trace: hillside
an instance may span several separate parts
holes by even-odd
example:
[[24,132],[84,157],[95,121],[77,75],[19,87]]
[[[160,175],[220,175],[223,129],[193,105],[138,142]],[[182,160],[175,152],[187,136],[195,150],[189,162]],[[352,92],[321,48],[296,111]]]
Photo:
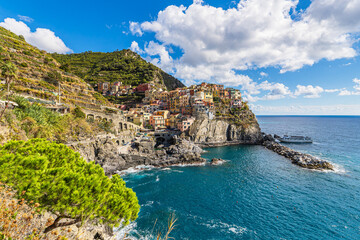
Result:
[[184,87],[184,85],[178,80],[172,76],[166,73],[159,68],[141,58],[139,55],[127,49],[127,50],[116,51],[108,53],[94,52],[89,51],[87,52],[76,54],[51,54],[61,65],[61,68],[82,78],[89,83],[93,85],[100,82],[115,82],[119,81],[126,85],[136,86],[143,83],[153,83],[159,86],[163,86],[165,85],[168,90],[172,90],[178,87]]
[[[56,102],[59,84],[60,83],[61,89],[61,102],[73,105],[78,105],[86,108],[99,109],[101,105],[111,105],[103,96],[98,93],[87,83],[76,75],[66,72],[60,68],[61,65],[49,54],[45,51],[40,50],[26,42],[22,36],[19,36],[1,27],[0,28],[0,65],[9,61],[15,64],[18,69],[18,76],[11,86],[12,91],[22,95],[46,100],[50,102]],[[0,88],[4,89],[4,85]]]

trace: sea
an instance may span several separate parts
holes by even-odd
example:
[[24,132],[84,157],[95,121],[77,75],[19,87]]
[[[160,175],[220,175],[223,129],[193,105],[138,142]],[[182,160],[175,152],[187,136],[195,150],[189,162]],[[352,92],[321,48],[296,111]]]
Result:
[[360,117],[344,116],[257,116],[258,121],[263,132],[280,135],[299,135],[310,136],[314,140],[313,144],[285,144],[290,148],[319,157],[336,165],[336,171],[324,171],[308,170],[292,164],[291,161],[261,146],[244,145],[208,148],[202,156],[207,159],[220,158],[227,160],[224,164],[216,166],[188,166],[165,168],[150,168],[145,170],[131,169],[122,175],[128,186],[136,192],[141,208],[138,219],[126,227],[116,232],[118,240],[125,236],[131,239],[156,239],[160,235],[166,237],[169,221],[173,216],[176,220],[173,230],[168,235],[174,239],[324,239],[360,239]]

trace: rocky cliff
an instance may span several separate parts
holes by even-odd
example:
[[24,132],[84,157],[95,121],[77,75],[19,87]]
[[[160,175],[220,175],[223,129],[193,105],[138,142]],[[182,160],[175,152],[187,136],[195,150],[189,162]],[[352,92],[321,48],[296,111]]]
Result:
[[191,140],[197,144],[201,146],[217,146],[235,144],[260,144],[262,141],[262,136],[260,128],[254,115],[251,112],[251,115],[247,115],[241,118],[239,115],[237,118],[217,118],[211,119],[207,117],[203,117],[197,118],[195,122],[191,126],[189,130],[188,135]]

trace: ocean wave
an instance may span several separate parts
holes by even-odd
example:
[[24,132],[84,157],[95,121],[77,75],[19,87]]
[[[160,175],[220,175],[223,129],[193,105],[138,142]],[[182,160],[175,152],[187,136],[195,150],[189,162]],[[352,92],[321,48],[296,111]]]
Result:
[[189,214],[188,215],[188,216],[193,218],[194,219],[200,220],[199,223],[199,224],[204,226],[210,229],[214,229],[218,231],[225,231],[229,233],[233,233],[237,235],[241,235],[249,230],[245,227],[239,226],[238,225],[225,223],[220,220],[216,219],[212,219],[210,220],[200,216]]
[[171,168],[165,167],[167,168],[161,168],[161,171],[169,171],[174,172],[183,173],[183,171]]
[[140,166],[132,167],[131,167],[125,170],[119,171],[117,171],[117,175],[118,174],[121,176],[129,174],[132,174],[137,173],[142,171],[151,170],[155,168],[156,167],[145,165],[138,165]]
[[153,205],[154,203],[154,201],[147,201],[146,203],[141,205],[141,207],[148,207]]
[[206,165],[205,161],[204,163],[200,163],[188,164],[177,164],[171,165],[177,167],[182,167],[197,166],[205,166]]
[[[123,227],[115,228],[114,231],[115,236],[116,234],[116,239],[127,239],[134,240],[139,238],[132,236],[134,232],[135,234],[136,232],[135,227],[136,229],[137,223],[135,222],[131,222],[131,223]],[[129,234],[132,233],[131,235]]]
[[344,174],[348,172],[346,170],[342,165],[336,164],[331,162],[331,163],[334,167],[334,171],[333,172],[340,174]]
[[246,233],[247,229],[246,227],[242,227],[234,224],[229,224],[222,222],[219,220],[212,220],[205,223],[203,223],[201,224],[211,229],[215,229],[219,231],[225,231],[233,233],[237,235],[242,235],[245,231]]

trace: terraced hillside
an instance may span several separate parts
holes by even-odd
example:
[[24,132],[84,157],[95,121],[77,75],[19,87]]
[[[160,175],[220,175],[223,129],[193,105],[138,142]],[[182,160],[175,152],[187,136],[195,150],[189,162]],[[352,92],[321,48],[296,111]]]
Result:
[[[99,109],[101,105],[111,105],[103,96],[98,93],[87,83],[76,75],[67,72],[60,68],[60,64],[50,54],[45,51],[40,50],[26,42],[22,36],[19,36],[1,27],[0,28],[0,65],[4,62],[10,61],[16,65],[19,70],[17,79],[12,83],[11,90],[24,96],[29,96],[46,100],[53,102],[57,101],[58,88],[60,82],[61,102],[79,106],[91,109]],[[0,85],[0,89],[5,87]]]
[[116,51],[108,53],[96,52],[90,52],[92,51],[76,54],[51,54],[61,64],[61,68],[82,78],[89,83],[93,85],[100,82],[115,82],[119,81],[126,85],[131,85],[136,86],[142,83],[153,83],[160,87],[165,87],[169,90],[184,86],[179,80],[166,73],[159,68],[141,58],[138,54],[126,49],[127,50]]

